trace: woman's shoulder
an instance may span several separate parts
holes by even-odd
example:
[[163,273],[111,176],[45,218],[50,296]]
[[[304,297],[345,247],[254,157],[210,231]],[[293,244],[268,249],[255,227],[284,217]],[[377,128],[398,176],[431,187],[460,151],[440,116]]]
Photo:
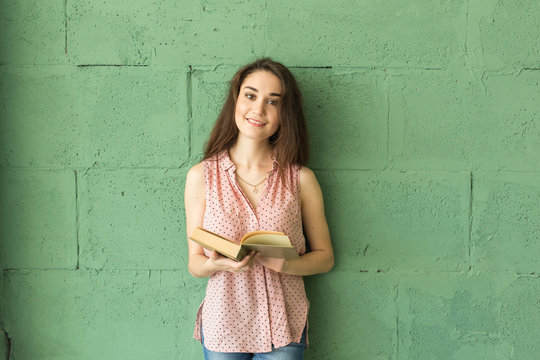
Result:
[[305,166],[299,166],[299,172],[300,182],[311,181],[316,180],[316,178],[315,174],[312,170]]
[[301,193],[305,194],[310,192],[319,188],[319,184],[315,174],[312,170],[305,166],[301,166],[299,172],[299,181],[300,185]]
[[186,184],[197,184],[204,183],[204,164],[205,163],[201,162],[189,168],[186,178]]

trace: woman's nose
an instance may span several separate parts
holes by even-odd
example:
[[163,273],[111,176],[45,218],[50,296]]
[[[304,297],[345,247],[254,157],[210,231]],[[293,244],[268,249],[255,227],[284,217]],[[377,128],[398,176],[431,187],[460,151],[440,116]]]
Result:
[[264,114],[265,108],[265,102],[262,100],[258,100],[258,98],[254,105],[254,110],[255,110],[260,114]]

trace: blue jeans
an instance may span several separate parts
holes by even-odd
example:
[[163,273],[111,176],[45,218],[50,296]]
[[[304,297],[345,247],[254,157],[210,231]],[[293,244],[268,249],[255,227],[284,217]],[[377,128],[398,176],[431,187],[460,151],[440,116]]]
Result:
[[306,329],[304,329],[300,343],[295,343],[293,342],[283,347],[276,348],[272,347],[272,351],[265,353],[232,353],[216,352],[208,350],[204,345],[204,335],[202,337],[204,356],[204,360],[248,360],[252,359],[257,360],[302,360],[304,351],[306,344]]

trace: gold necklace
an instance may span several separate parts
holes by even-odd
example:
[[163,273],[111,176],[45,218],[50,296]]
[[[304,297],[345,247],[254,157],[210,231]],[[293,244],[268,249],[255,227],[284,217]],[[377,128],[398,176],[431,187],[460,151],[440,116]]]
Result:
[[248,185],[253,187],[253,191],[254,193],[258,193],[258,191],[257,186],[261,185],[265,180],[266,182],[267,177],[266,177],[261,181],[257,184],[255,185],[250,183],[245,180],[236,172],[237,177],[243,182]]

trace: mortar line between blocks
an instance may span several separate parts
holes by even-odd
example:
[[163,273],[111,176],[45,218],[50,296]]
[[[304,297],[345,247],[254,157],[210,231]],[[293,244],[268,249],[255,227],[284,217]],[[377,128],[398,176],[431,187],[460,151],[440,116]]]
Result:
[[65,46],[65,56],[69,55],[68,54],[68,20],[67,7],[68,9],[67,1],[69,0],[64,0],[64,12],[65,20],[64,24]]
[[192,92],[193,82],[193,78],[192,80],[194,69],[190,64],[189,69],[187,73],[186,84],[186,100],[187,106],[188,136],[188,142],[187,140],[188,148],[188,155],[187,160],[191,159],[192,153],[193,152],[192,147],[192,143],[193,137],[192,133],[193,129],[193,96]]
[[77,64],[79,65],[75,65],[80,68],[101,67],[149,67],[149,65],[147,64]]
[[268,52],[268,38],[269,18],[269,6],[267,2],[264,6],[265,6],[265,22],[264,41],[264,51],[265,57],[269,55]]
[[[120,272],[122,271],[148,273],[148,271],[156,272],[158,271],[163,273],[170,272],[185,272],[186,267],[169,268],[149,267],[133,268],[115,267],[100,267],[84,265],[78,268],[72,267],[46,267],[48,268],[32,267],[8,268],[3,269],[4,273],[24,272],[35,271],[65,271],[70,272],[75,271]],[[399,269],[392,271],[362,270],[356,270],[347,269],[343,270],[332,270],[342,274],[354,276],[378,276],[382,277],[395,276],[406,276],[410,277],[425,276],[448,276],[459,277],[478,276],[465,271],[450,271],[436,270],[408,271],[403,269]],[[540,278],[540,274],[535,273],[518,273],[510,272],[517,277],[527,277]],[[500,275],[501,271],[482,271],[482,275],[493,276]]]
[[387,169],[390,165],[390,113],[391,109],[390,100],[390,78],[388,74],[389,73],[386,73],[385,78],[386,95],[387,109],[387,115],[386,113],[387,119],[386,118],[387,126],[387,131],[386,158],[386,163]]
[[395,301],[396,307],[396,345],[395,349],[396,353],[396,360],[399,360],[400,357],[399,352],[400,348],[399,347],[400,342],[399,325],[399,305],[400,307],[399,300],[399,281],[396,287]]
[[79,237],[80,229],[79,203],[78,182],[78,174],[77,170],[74,170],[75,182],[75,221],[76,243],[76,270],[79,270],[80,266],[79,262],[80,256],[80,241]]
[[469,213],[468,236],[468,255],[469,267],[469,271],[472,271],[473,265],[473,246],[472,242],[473,220],[473,173],[471,170],[470,174],[470,178],[469,199]]
[[6,269],[0,269],[2,273],[1,274],[1,283],[0,285],[2,289],[2,293],[4,297],[0,302],[0,314],[5,314],[4,306],[5,292],[5,281]]
[[[418,66],[414,67],[400,66],[354,66],[332,65],[323,64],[319,65],[291,65],[286,66],[290,69],[332,69],[338,71],[348,71],[355,72],[360,71],[389,70],[422,71],[448,71],[449,69],[441,67],[434,67]],[[195,70],[206,71],[215,71],[215,65],[199,63],[200,64],[192,64],[192,66]],[[241,64],[229,63],[222,63],[218,66],[221,68],[237,69]],[[78,65],[79,66],[150,66],[145,64],[137,65],[131,65],[111,64],[107,65],[94,64]]]
[[466,3],[465,23],[465,44],[464,42],[465,48],[465,52],[466,60],[470,65],[469,58],[469,16],[470,6],[470,2],[471,1],[467,0]]
[[3,334],[4,332],[4,337],[6,342],[5,355],[7,355],[7,360],[11,359],[12,357],[12,341],[11,337],[8,332],[6,328],[3,327],[2,330]]

